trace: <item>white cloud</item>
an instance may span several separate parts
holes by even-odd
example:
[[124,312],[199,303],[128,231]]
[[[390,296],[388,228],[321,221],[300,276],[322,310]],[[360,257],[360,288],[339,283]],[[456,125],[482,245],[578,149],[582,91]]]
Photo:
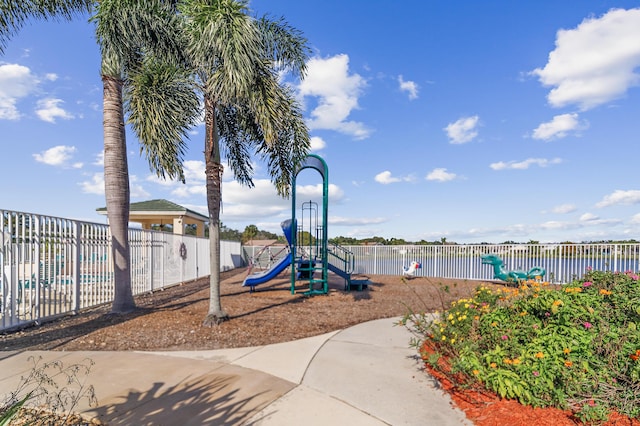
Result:
[[574,29],[557,31],[556,47],[549,55],[548,61],[544,68],[538,68],[532,71],[533,75],[537,76],[543,85],[553,87],[547,97],[549,104],[554,107],[559,107],[574,104],[585,110],[592,108],[623,96],[629,88],[636,86],[640,83],[640,77],[636,71],[640,65],[640,9],[613,9],[598,18],[589,17]]
[[103,173],[95,173],[89,181],[79,182],[82,189],[82,192],[90,194],[104,195],[105,189],[104,177]]
[[60,99],[50,98],[46,98],[44,99],[38,100],[37,104],[36,113],[41,120],[52,123],[55,123],[56,118],[59,118],[67,120],[75,118],[72,114],[66,111],[58,105],[65,102]]
[[325,142],[322,138],[315,136],[310,138],[310,150],[314,152],[320,151],[326,147],[326,143]]
[[[195,185],[185,184],[181,184],[171,191],[171,195],[181,198],[188,198],[194,196],[206,196],[206,185],[204,184]],[[171,181],[172,186],[176,181]]]
[[95,156],[95,160],[92,164],[96,166],[104,166],[104,149],[97,154]]
[[599,219],[599,217],[591,213],[584,213],[584,214],[580,216],[579,221],[584,222],[594,221]]
[[454,179],[458,176],[454,173],[447,172],[447,168],[436,168],[427,174],[425,178],[426,180],[444,182],[449,181]]
[[[202,197],[206,197],[206,188],[205,183],[206,179],[205,172],[205,165],[204,161],[196,160],[186,160],[183,164],[183,170],[185,177],[185,184],[177,180],[164,179],[154,174],[149,174],[145,180],[169,189],[173,188],[170,193],[174,196],[181,198],[188,198],[193,196]],[[225,175],[229,172],[225,167]]]
[[24,66],[16,64],[5,64],[0,66],[0,119],[16,120],[20,118],[20,114],[17,108],[17,103],[20,99],[25,97],[34,92],[39,82],[38,78],[31,73],[30,69]]
[[58,79],[58,75],[54,73],[47,73],[44,78],[49,81],[55,81]]
[[385,171],[376,175],[374,178],[375,181],[382,184],[388,184],[400,182],[402,181],[407,182],[411,182],[415,181],[415,177],[413,175],[409,175],[401,177],[394,177],[390,171]]
[[388,221],[388,219],[383,217],[369,218],[348,218],[336,216],[331,216],[327,219],[330,225],[341,226],[357,226],[377,224],[384,223]]
[[640,190],[616,190],[611,194],[606,195],[601,201],[595,205],[600,208],[615,205],[625,205],[636,204],[640,203]]
[[[81,186],[82,192],[90,194],[103,195],[105,194],[105,186],[104,175],[101,171],[100,173],[94,173],[89,180],[84,181],[79,184]],[[151,194],[145,190],[143,186],[138,183],[138,178],[134,175],[129,175],[130,183],[130,196],[131,200],[137,200],[149,198]]]
[[144,199],[149,198],[151,194],[145,190],[143,186],[137,183],[139,181],[136,175],[129,175],[130,187],[130,197],[132,200],[137,199]]
[[552,209],[553,214],[554,213],[561,214],[566,214],[574,212],[577,209],[575,205],[571,204],[564,204],[556,206]]
[[463,144],[472,141],[478,134],[479,116],[476,115],[471,117],[463,117],[453,123],[448,124],[444,129],[452,144]]
[[633,215],[630,221],[633,224],[640,224],[640,213]]
[[569,113],[567,114],[557,115],[549,122],[540,124],[533,132],[532,138],[539,139],[547,141],[566,137],[569,131],[578,131],[583,130],[589,127],[589,124],[586,120],[581,123],[578,119],[578,114],[574,113]]
[[[309,199],[322,200],[323,190],[322,184],[315,185],[296,185],[296,196],[300,199]],[[341,201],[344,197],[344,193],[342,189],[338,186],[334,184],[329,184],[328,191],[328,195],[330,203],[336,203]]]
[[300,97],[317,97],[317,105],[311,112],[311,119],[308,123],[310,129],[329,129],[350,135],[357,139],[364,139],[370,136],[371,131],[363,123],[354,121],[346,121],[353,110],[358,108],[358,101],[367,82],[358,74],[349,74],[349,57],[345,53],[324,59],[316,57],[309,60],[307,64],[307,77],[300,83],[299,90]]
[[399,74],[398,80],[400,91],[407,92],[410,100],[417,99],[418,95],[418,91],[419,87],[415,82],[411,81],[404,81],[403,76]]
[[380,173],[375,176],[375,181],[382,184],[389,184],[399,182],[401,181],[401,179],[396,177],[392,177],[392,175],[390,171],[385,171]]
[[76,147],[60,145],[48,149],[39,153],[33,154],[34,159],[38,162],[53,166],[68,168],[70,167],[75,168],[81,168],[83,163],[71,163],[70,161],[76,151]]
[[559,158],[555,158],[550,160],[542,158],[530,158],[523,161],[515,162],[517,161],[491,163],[489,167],[494,170],[508,170],[506,169],[524,170],[529,168],[533,165],[536,165],[540,167],[547,167],[555,164],[559,164],[563,161]]
[[[291,200],[280,197],[269,179],[254,179],[255,188],[250,188],[241,185],[236,181],[223,182],[222,195],[222,208],[221,217],[224,222],[230,222],[238,220],[251,220],[255,223],[261,219],[277,217],[291,217]],[[323,188],[321,183],[316,185],[296,185],[296,199],[307,201],[312,200],[321,206]],[[344,192],[340,187],[334,184],[330,184],[328,189],[329,193],[329,205],[338,204],[344,197]]]
[[187,182],[191,181],[202,182],[206,181],[205,168],[205,162],[200,160],[186,160],[183,164],[183,168],[185,176]]

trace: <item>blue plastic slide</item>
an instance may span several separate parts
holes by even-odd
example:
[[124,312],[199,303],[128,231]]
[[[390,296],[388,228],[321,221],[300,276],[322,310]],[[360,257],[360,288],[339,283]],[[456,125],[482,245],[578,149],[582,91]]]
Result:
[[243,286],[249,286],[252,290],[257,285],[268,281],[274,278],[286,269],[291,263],[291,254],[289,254],[282,258],[269,269],[265,271],[255,274],[246,277],[243,283]]

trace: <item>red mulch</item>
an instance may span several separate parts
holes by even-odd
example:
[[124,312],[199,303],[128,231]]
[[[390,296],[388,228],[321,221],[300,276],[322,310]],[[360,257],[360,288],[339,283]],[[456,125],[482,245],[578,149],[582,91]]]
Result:
[[[451,381],[448,376],[436,370],[425,362],[425,369],[438,380],[443,390],[447,392],[458,407],[464,411],[468,419],[472,421],[476,426],[527,426],[531,425],[542,426],[571,426],[584,424],[574,417],[571,411],[564,411],[553,407],[541,408],[535,408],[523,405],[514,400],[503,399],[489,391],[480,391],[461,388]],[[604,426],[640,426],[640,420],[632,419],[617,413],[612,413],[607,421],[599,425]],[[447,360],[441,357],[438,362],[441,367],[447,368]],[[430,349],[423,345],[423,351],[428,354]]]

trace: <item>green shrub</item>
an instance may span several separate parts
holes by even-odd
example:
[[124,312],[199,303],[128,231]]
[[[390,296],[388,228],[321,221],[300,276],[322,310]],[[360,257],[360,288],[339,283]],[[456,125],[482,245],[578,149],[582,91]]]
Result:
[[481,386],[505,398],[517,399],[522,404],[542,407],[549,406],[572,410],[582,420],[591,422],[603,420],[613,410],[633,418],[640,417],[640,405],[636,403],[640,396],[640,285],[637,274],[589,271],[582,278],[559,288],[532,281],[521,284],[519,288],[491,289],[479,286],[471,298],[458,300],[432,321],[426,321],[426,314],[408,314],[405,320],[411,320],[413,329],[422,337],[416,344],[438,358],[443,356],[449,361],[447,374],[465,378],[465,385]]

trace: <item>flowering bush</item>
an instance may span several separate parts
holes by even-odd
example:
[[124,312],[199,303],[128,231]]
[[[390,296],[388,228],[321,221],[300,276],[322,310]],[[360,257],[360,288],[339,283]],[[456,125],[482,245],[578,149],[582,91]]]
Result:
[[423,315],[407,315],[406,321],[410,320],[421,337],[416,343],[432,367],[442,369],[441,357],[448,359],[447,373],[461,385],[484,387],[505,398],[515,399],[524,404],[536,406],[553,406],[574,411],[580,419],[587,421],[605,420],[611,409],[633,418],[640,417],[640,406],[636,402],[640,397],[640,285],[637,274],[588,271],[584,277],[567,285],[551,287],[545,283],[529,281],[516,288],[493,290],[480,286],[471,298],[458,300],[432,321],[425,321]]

